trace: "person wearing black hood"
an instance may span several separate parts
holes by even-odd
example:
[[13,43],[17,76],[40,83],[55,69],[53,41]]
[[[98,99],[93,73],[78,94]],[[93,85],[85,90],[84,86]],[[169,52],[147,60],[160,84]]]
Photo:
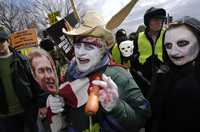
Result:
[[[134,39],[129,38],[127,35],[126,31],[123,29],[119,29],[116,33],[115,38],[116,42],[112,49],[112,57],[115,63],[119,64],[128,70],[131,74],[135,80],[138,85],[142,87],[144,84],[149,85],[150,85],[150,81],[149,81],[139,73],[135,70],[135,66],[134,61],[135,57],[133,52],[134,48]],[[136,33],[132,33],[132,38],[134,34],[136,37]]]
[[128,37],[125,29],[120,29],[116,32],[115,37],[115,43],[112,48],[111,51],[112,57],[114,61],[115,62],[119,64],[128,64],[128,60],[125,61],[123,58],[123,56],[121,54],[119,46],[121,42],[127,41],[128,39]]
[[[145,31],[144,32],[140,32],[136,37],[134,41],[134,49],[133,53],[135,57],[134,61],[134,65],[137,72],[146,79],[150,82],[152,83],[154,79],[154,75],[157,70],[160,69],[160,65],[164,64],[163,63],[162,50],[162,42],[164,30],[163,29],[163,24],[166,17],[166,12],[163,8],[159,8],[151,7],[145,12],[144,19],[144,23],[146,27]],[[154,87],[153,84],[148,83],[141,86],[143,94],[147,97],[149,92],[150,86],[151,84],[151,87]]]
[[200,100],[200,45],[200,21],[194,18],[190,17],[184,17],[176,22],[172,23],[166,31],[164,39],[164,49],[163,54],[164,60],[169,67],[167,72],[158,77],[157,83],[158,82],[150,100],[152,105],[152,121],[151,132],[189,132],[200,131],[199,118],[200,120],[200,106],[199,108]]

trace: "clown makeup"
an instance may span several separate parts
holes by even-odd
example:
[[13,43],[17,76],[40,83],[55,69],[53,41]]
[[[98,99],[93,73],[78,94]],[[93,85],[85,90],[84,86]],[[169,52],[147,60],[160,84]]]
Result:
[[103,54],[100,48],[98,48],[100,47],[95,45],[97,44],[88,43],[84,41],[84,42],[75,43],[74,48],[75,54],[75,58],[77,63],[78,69],[81,72],[85,72],[87,71],[91,68],[95,67],[100,61],[103,55]]
[[196,58],[199,52],[199,46],[198,41],[195,35],[184,25],[183,25],[181,26],[180,26],[170,29],[166,32],[164,45],[168,54],[169,57],[172,62],[176,65],[180,66],[192,61]]

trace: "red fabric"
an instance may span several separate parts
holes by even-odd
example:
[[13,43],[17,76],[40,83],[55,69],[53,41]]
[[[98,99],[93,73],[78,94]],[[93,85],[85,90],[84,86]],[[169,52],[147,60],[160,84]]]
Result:
[[117,63],[114,59],[110,58],[110,62],[109,66],[117,66],[127,69],[130,67],[128,65],[120,64]]
[[46,117],[50,125],[52,122],[52,116],[56,114],[52,113],[51,109],[49,108],[51,107],[46,108],[48,109],[47,112],[47,117]]
[[65,102],[72,107],[75,108],[77,107],[78,101],[76,97],[76,96],[72,90],[72,86],[71,88],[70,84],[68,84],[61,89],[59,91],[60,96],[63,97]]

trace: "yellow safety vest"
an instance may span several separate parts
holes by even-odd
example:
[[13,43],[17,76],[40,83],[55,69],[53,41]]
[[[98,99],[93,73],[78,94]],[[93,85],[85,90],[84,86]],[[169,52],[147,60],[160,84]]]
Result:
[[[149,58],[152,54],[152,47],[150,42],[147,38],[144,32],[140,32],[142,33],[139,33],[138,40],[138,51],[140,55],[139,56],[139,61],[142,65],[143,64],[145,63],[147,58]],[[162,62],[163,62],[163,58],[162,47],[164,30],[162,30],[159,37],[156,42],[155,49],[155,55],[157,55],[158,59]]]
[[115,61],[119,64],[121,63],[120,53],[117,43],[114,43],[114,45],[112,49],[112,56]]

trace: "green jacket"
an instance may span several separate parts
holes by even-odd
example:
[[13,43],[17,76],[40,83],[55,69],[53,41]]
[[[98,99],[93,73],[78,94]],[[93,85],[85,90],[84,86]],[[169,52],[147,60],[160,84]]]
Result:
[[[124,69],[118,66],[107,66],[107,67],[104,72],[108,77],[109,75],[114,82],[115,82],[118,87],[119,97],[119,99],[116,106],[110,112],[106,112],[101,106],[100,108],[96,115],[91,118],[93,118],[94,132],[119,132],[117,131],[126,132],[137,132],[138,128],[144,125],[145,120],[150,114],[150,107],[149,103],[143,96],[140,89],[135,82],[132,77],[131,74]],[[87,132],[89,127],[89,117],[84,112],[84,106],[80,107],[82,108],[73,109],[75,108],[68,109],[67,113],[67,118],[69,127],[68,131],[73,130],[76,132],[83,131]]]

